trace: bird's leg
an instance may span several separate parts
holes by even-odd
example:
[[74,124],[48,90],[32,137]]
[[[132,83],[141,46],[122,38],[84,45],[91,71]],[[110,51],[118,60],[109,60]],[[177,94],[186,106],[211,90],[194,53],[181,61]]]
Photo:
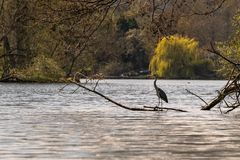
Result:
[[160,103],[160,98],[158,98],[158,103],[157,107],[159,107],[159,106],[161,102]]
[[163,111],[162,106],[163,106],[163,102],[161,98],[161,107],[160,111]]

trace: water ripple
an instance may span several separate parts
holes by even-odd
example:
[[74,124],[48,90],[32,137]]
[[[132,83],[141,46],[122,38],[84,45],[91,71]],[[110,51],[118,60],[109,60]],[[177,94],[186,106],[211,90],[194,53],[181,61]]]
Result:
[[[63,93],[58,90],[65,85],[61,84],[1,84],[0,95],[1,102],[0,107],[0,159],[136,159],[140,160],[151,159],[214,159],[219,160],[223,159],[236,160],[240,158],[240,131],[239,127],[240,123],[240,115],[237,111],[229,115],[221,115],[218,110],[208,112],[200,111],[202,102],[191,95],[187,94],[185,90],[186,88],[210,100],[216,93],[215,91],[224,85],[225,81],[186,81],[162,80],[157,83],[167,92],[169,99],[169,104],[164,104],[168,107],[174,107],[188,110],[188,113],[168,112],[151,113],[133,112],[121,109],[109,103],[93,94],[80,90],[73,94],[71,93],[76,87],[72,85],[67,88]],[[103,93],[124,104],[136,107],[137,106],[150,105],[157,104],[158,100],[153,89],[152,80],[108,80],[107,83],[102,83],[100,88]]]

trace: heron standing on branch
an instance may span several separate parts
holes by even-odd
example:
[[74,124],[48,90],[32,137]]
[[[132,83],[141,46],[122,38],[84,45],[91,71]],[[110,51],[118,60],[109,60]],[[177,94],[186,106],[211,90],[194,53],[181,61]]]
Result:
[[162,100],[164,100],[167,104],[168,102],[168,101],[166,93],[156,85],[157,80],[157,76],[155,74],[154,76],[155,78],[154,83],[154,87],[156,91],[156,93],[158,97],[159,102],[158,103],[158,107],[161,102],[161,107],[162,105]]

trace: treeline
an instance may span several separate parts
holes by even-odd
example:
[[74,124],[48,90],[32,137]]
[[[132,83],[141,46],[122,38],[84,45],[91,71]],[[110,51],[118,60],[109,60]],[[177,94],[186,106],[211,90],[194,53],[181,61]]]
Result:
[[[238,42],[238,16],[237,9],[240,5],[237,0],[210,0],[178,1],[152,0],[154,1],[136,0],[123,1],[115,0],[91,0],[87,1],[43,0],[0,0],[1,7],[0,14],[1,37],[0,55],[1,59],[0,64],[0,72],[2,80],[9,81],[13,80],[34,81],[58,81],[67,77],[73,76],[77,71],[87,75],[98,73],[102,73],[107,76],[138,76],[142,74],[146,76],[148,73],[150,61],[150,71],[158,73],[162,78],[215,78],[224,75],[224,69],[221,68],[222,62],[215,57],[204,50],[209,44],[209,42],[217,42],[219,49],[224,50],[233,55],[230,50],[234,50]],[[168,40],[169,36],[178,37],[174,40],[193,39],[196,44],[195,49],[191,56],[187,58],[181,51],[185,50],[184,46],[175,53],[170,50],[163,53],[157,48],[158,44]],[[183,60],[182,67],[173,63],[180,63],[179,58]],[[158,69],[161,63],[165,63],[165,68]],[[160,52],[165,55],[158,56]],[[176,45],[169,45],[174,48]],[[157,60],[153,60],[154,56]]]

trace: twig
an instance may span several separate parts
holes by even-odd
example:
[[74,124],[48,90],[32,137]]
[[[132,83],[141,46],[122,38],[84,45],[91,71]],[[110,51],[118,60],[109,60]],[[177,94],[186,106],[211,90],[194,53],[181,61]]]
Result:
[[80,87],[79,86],[71,93],[74,94]]
[[60,87],[59,92],[63,91],[66,87],[70,85],[71,84],[68,84],[64,85],[61,89]]
[[220,107],[218,107],[221,114],[223,114],[221,107],[221,105],[218,106]]
[[227,107],[230,108],[230,107],[224,98],[223,100],[224,102]]
[[196,94],[192,92],[187,89],[186,90],[187,92],[197,97],[198,98],[207,105],[209,104],[202,98]]
[[95,91],[99,83],[100,79],[98,79],[95,85],[93,90]]
[[226,88],[229,84],[235,71],[235,66],[232,70],[227,83],[226,84],[224,88]]
[[236,105],[238,106],[231,106],[233,107],[224,113],[227,114],[239,107],[240,105]]

